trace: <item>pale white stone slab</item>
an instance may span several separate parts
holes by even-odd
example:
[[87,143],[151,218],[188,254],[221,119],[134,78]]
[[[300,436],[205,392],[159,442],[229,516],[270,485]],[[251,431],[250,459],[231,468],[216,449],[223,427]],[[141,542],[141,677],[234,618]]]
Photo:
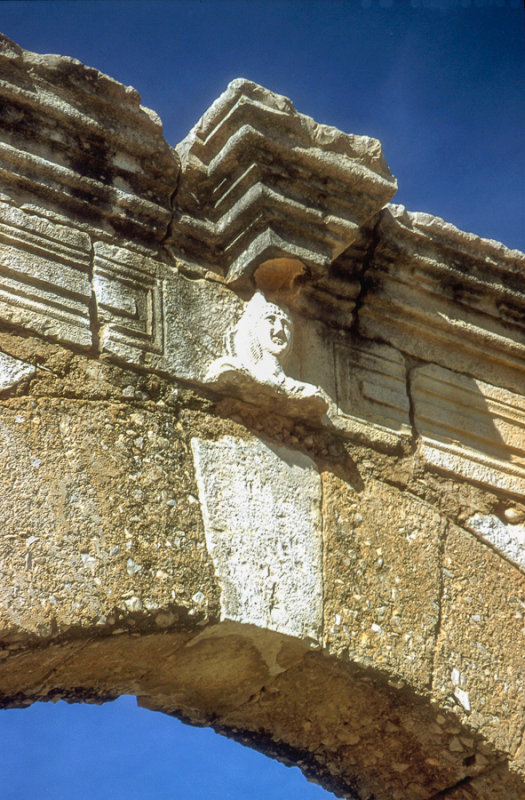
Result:
[[477,533],[513,562],[525,570],[525,526],[519,525],[506,524],[496,516],[476,514],[468,520],[467,524],[469,528]]
[[32,376],[35,372],[35,367],[0,351],[0,391],[13,387],[23,379]]
[[322,556],[321,479],[313,461],[304,455],[283,447],[270,446],[257,439],[243,440],[226,436],[217,441],[191,440],[207,545],[222,587],[221,604],[222,618],[251,624],[301,638],[320,639],[322,621]]

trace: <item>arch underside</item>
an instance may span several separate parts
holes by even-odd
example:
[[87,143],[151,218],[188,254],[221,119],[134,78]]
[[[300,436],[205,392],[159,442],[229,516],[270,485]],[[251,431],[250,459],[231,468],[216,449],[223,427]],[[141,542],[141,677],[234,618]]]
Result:
[[304,774],[340,796],[358,800],[401,800],[446,797],[462,800],[472,798],[521,798],[520,778],[509,771],[504,756],[448,711],[407,687],[395,688],[387,676],[374,669],[341,662],[290,637],[233,622],[207,625],[198,631],[195,626],[174,624],[159,633],[157,624],[140,617],[126,621],[127,630],[115,629],[112,635],[102,635],[94,630],[27,648],[11,640],[0,668],[1,705],[5,708],[23,708],[36,701],[108,702],[123,694],[136,694],[140,706],[170,714],[194,725],[212,726],[215,730],[303,770]]

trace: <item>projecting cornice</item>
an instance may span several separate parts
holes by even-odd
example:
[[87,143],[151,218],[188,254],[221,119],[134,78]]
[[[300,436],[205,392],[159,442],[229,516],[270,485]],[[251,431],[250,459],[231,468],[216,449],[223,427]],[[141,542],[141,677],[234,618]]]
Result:
[[[158,117],[141,106],[137,92],[69,58],[29,54],[5,38],[0,41],[0,136],[4,145],[0,158],[0,321],[12,330],[23,329],[64,345],[177,380],[285,417],[305,419],[345,437],[391,450],[417,440],[419,457],[427,467],[525,499],[525,463],[521,432],[525,427],[525,255],[461,231],[440,219],[387,204],[396,187],[376,140],[342,133],[297,112],[289,100],[243,79],[233,81],[178,147],[178,155],[164,142]],[[278,343],[269,341],[266,326],[277,326]]]
[[353,242],[362,226],[394,195],[397,185],[383,157],[380,143],[373,138],[345,134],[297,112],[290,100],[243,79],[233,81],[177,148],[181,158],[181,179],[175,202],[175,213],[170,241],[175,251],[202,262],[225,275],[227,282],[248,285],[255,270],[268,262],[283,273],[305,270],[314,279],[325,272],[333,260]]
[[26,705],[36,700],[97,700],[138,693],[142,705],[214,727],[298,763],[326,787],[347,798],[485,800],[523,800],[525,770],[523,667],[525,532],[525,255],[464,232],[437,218],[386,205],[396,188],[376,140],[340,133],[296,112],[290,101],[244,80],[234,81],[175,152],[165,143],[156,115],[142,108],[136,92],[71,59],[31,54],[0,39],[0,470],[0,706]]
[[525,255],[500,244],[460,230],[439,218],[423,213],[410,213],[401,206],[391,205],[382,212],[375,230],[375,245],[364,276],[364,292],[359,311],[359,332],[368,337],[384,339],[409,355],[521,392],[525,384]]

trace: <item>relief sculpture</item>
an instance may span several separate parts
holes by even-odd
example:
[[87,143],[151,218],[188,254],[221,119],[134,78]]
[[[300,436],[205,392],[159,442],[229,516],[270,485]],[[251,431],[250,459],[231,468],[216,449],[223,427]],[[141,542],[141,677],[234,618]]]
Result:
[[242,317],[226,338],[226,355],[213,362],[205,379],[219,390],[227,390],[249,402],[274,406],[281,412],[320,417],[328,410],[328,400],[320,388],[295,379],[285,373],[284,366],[291,349],[293,334],[293,322],[288,312],[274,303],[267,300],[259,290],[248,303]]

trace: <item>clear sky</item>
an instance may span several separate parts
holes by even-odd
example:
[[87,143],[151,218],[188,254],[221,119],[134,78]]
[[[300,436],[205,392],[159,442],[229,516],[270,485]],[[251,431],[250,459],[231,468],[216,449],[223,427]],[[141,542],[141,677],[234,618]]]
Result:
[[[0,30],[27,49],[73,56],[140,90],[144,104],[155,109],[163,120],[166,139],[176,145],[230,80],[241,75],[291,98],[299,110],[345,131],[378,137],[400,186],[395,202],[444,217],[461,228],[525,251],[525,21],[522,0],[179,0],[78,0],[29,2],[4,0],[0,5]],[[0,757],[2,761],[1,800],[125,798],[129,800],[191,799],[209,795],[220,800],[290,800],[329,797],[321,790],[304,782],[297,769],[288,770],[207,731],[185,728],[170,718],[133,708],[128,698],[103,708],[38,705],[26,711],[0,712]]]

